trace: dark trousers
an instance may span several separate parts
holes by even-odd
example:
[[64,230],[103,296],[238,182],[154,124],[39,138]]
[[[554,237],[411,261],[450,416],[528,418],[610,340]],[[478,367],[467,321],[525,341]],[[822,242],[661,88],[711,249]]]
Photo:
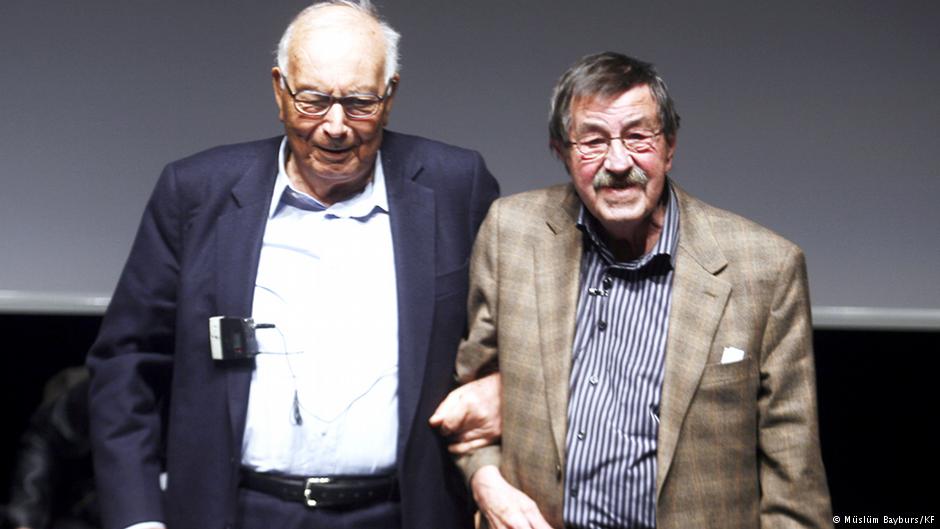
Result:
[[390,501],[374,503],[361,508],[344,510],[312,509],[299,502],[289,502],[257,491],[239,489],[239,529],[401,529],[400,503]]

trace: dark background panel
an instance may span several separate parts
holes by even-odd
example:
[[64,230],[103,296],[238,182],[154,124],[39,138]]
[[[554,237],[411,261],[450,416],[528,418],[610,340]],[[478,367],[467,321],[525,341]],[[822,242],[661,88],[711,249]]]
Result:
[[940,453],[940,435],[937,428],[940,361],[940,332],[854,331],[815,331],[815,338],[820,424],[823,454],[832,495],[834,513],[842,515],[940,514],[940,504],[937,499]]
[[97,316],[30,315],[0,314],[0,336],[5,337],[6,349],[4,369],[0,369],[0,402],[3,408],[4,427],[0,437],[0,484],[0,497],[6,499],[9,475],[16,458],[16,449],[20,437],[27,425],[31,415],[42,401],[44,387],[51,377],[68,367],[83,365],[86,354],[97,334],[101,318]]

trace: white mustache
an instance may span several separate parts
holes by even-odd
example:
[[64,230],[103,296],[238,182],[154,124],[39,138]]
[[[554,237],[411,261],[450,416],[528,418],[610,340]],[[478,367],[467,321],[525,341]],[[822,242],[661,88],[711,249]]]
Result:
[[645,186],[649,180],[648,176],[642,168],[634,165],[626,174],[615,174],[610,172],[603,168],[599,169],[592,182],[593,188],[597,190],[603,187],[620,188],[624,188],[630,185],[636,185]]

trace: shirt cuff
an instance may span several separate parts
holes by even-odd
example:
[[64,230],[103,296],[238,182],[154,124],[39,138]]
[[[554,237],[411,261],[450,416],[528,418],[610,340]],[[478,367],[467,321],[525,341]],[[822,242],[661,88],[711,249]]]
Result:
[[146,521],[131,525],[124,529],[166,529],[166,526],[162,522],[152,521]]

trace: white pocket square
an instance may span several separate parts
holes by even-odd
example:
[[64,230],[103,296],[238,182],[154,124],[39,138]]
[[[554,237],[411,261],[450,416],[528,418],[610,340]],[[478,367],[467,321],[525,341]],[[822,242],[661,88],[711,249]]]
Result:
[[738,362],[743,360],[745,356],[745,352],[743,350],[733,347],[724,347],[720,363],[723,364],[728,364]]

